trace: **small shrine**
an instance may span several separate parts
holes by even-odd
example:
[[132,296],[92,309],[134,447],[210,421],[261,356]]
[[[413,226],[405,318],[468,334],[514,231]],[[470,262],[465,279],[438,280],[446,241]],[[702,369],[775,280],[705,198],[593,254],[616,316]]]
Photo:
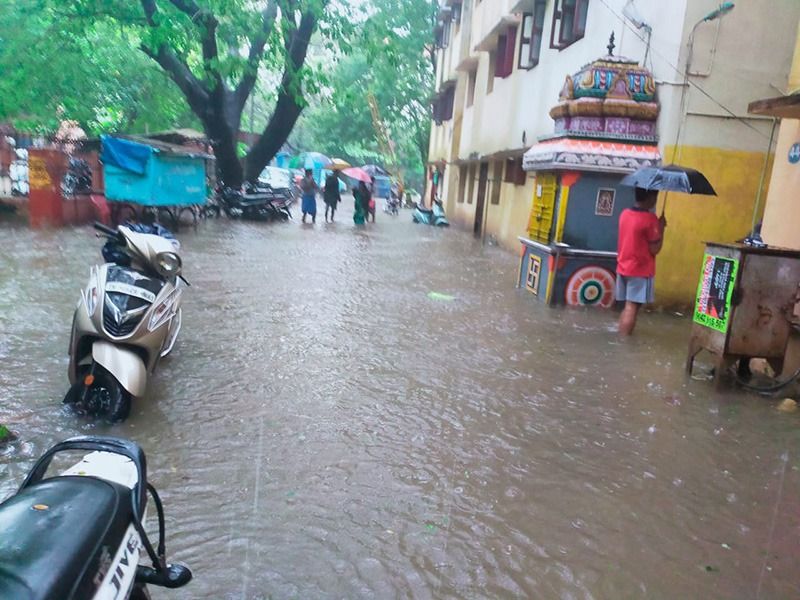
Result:
[[549,112],[555,123],[554,133],[543,137],[524,154],[523,166],[526,171],[534,171],[536,179],[527,236],[519,238],[523,246],[518,285],[549,304],[592,305],[608,308],[614,305],[617,238],[619,213],[634,203],[633,189],[619,184],[623,177],[641,167],[660,164],[656,123],[659,113],[654,76],[635,61],[614,55],[614,36],[612,32],[607,55],[585,66],[575,74],[567,77],[557,103]]

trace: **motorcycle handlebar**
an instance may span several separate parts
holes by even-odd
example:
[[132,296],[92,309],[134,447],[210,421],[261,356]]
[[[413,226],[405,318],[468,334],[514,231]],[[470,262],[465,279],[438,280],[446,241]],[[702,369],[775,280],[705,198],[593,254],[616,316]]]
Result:
[[117,230],[109,227],[101,223],[96,221],[93,225],[94,229],[103,233],[110,236],[117,236],[118,232]]

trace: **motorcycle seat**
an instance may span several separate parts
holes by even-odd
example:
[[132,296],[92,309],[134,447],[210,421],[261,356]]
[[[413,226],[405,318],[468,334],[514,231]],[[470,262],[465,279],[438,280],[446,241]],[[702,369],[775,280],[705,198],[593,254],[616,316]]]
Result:
[[86,476],[61,476],[43,480],[23,490],[0,505],[0,594],[0,598],[13,598],[17,600],[51,600],[93,597],[97,582],[93,582],[99,569],[105,569],[120,545],[131,522],[131,489],[115,483]]
[[417,210],[420,212],[424,214],[431,215],[433,215],[433,210],[431,209],[424,208],[418,205]]

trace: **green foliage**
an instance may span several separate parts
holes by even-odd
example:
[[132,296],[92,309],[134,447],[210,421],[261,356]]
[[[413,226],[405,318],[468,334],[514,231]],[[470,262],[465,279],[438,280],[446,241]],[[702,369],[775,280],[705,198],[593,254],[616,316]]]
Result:
[[34,11],[26,0],[19,0],[0,5],[0,65],[0,121],[10,120],[21,129],[48,132],[55,132],[61,119],[75,119],[90,135],[110,130],[123,131],[154,130],[195,123],[180,93],[157,66],[137,49],[137,42],[122,30],[102,21],[85,28],[77,28],[72,21],[63,19],[60,10],[41,5]]
[[374,94],[389,137],[394,143],[398,162],[412,185],[420,186],[427,155],[430,127],[429,101],[433,91],[434,73],[429,51],[432,38],[432,18],[437,7],[429,0],[370,0],[368,17],[364,19],[349,53],[339,58],[329,73],[327,86],[323,85],[295,130],[292,141],[298,147],[344,158],[356,164],[389,162],[381,152],[367,99],[369,91]]

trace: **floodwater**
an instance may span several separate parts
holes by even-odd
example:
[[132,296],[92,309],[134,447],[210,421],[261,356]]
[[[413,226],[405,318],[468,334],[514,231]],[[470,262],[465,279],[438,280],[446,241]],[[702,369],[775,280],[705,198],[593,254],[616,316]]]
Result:
[[[92,423],[63,410],[71,312],[101,245],[88,228],[35,233],[19,225],[0,224],[0,419],[19,433],[20,440],[0,451],[0,499],[10,494],[38,455],[55,442],[75,434],[113,434],[136,439],[147,451],[151,478],[166,502],[170,558],[191,564],[196,579],[181,591],[152,590],[155,598],[349,598],[797,598],[800,594],[800,415],[778,413],[773,401],[739,393],[715,394],[708,380],[686,379],[683,369],[689,322],[674,315],[644,314],[635,339],[621,344],[613,333],[613,313],[545,308],[514,286],[517,258],[496,248],[483,247],[464,232],[411,225],[409,210],[394,218],[379,213],[377,225],[355,230],[347,213],[334,225],[266,225],[211,220],[181,234],[186,276],[193,285],[185,296],[183,329],[174,355],[165,361],[127,423],[116,426]],[[428,298],[431,291],[452,296],[453,300]]]

